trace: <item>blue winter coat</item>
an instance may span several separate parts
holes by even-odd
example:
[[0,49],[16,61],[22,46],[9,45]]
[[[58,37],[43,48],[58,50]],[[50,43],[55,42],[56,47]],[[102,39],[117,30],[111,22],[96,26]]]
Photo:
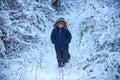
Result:
[[61,50],[68,49],[69,48],[69,44],[71,40],[72,36],[71,38],[71,33],[67,30],[69,29],[61,28],[54,28],[52,31],[51,37],[51,41],[55,46],[56,51],[57,50]]

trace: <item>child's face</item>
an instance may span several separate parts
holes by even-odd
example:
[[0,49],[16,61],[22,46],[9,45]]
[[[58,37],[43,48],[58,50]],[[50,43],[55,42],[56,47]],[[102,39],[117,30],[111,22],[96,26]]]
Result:
[[58,27],[60,28],[63,28],[64,26],[64,24],[62,23],[58,23]]

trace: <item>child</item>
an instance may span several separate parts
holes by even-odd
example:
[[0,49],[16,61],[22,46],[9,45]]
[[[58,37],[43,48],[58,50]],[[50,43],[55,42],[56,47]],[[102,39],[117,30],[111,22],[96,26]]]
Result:
[[70,58],[70,55],[68,51],[70,41],[71,43],[71,37],[72,39],[71,34],[67,28],[67,23],[63,20],[58,20],[54,25],[54,29],[52,31],[51,36],[51,40],[54,45],[55,45],[55,49],[57,57],[58,65],[59,67],[63,67],[65,64],[65,63],[69,62]]

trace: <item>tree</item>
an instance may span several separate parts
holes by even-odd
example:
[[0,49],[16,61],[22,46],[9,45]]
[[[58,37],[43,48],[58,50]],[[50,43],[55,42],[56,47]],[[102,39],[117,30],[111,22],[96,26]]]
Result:
[[60,0],[56,0],[54,1],[53,1],[52,5],[55,10],[59,11],[60,9]]

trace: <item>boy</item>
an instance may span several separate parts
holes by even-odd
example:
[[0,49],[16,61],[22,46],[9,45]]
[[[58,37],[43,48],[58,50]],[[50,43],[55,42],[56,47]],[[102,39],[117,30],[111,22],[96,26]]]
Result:
[[70,41],[71,43],[71,37],[72,39],[71,34],[67,28],[67,25],[65,21],[63,20],[59,20],[55,22],[57,23],[54,24],[54,29],[52,31],[51,36],[51,40],[54,45],[55,45],[55,49],[57,57],[58,65],[59,67],[63,67],[65,64],[65,63],[69,62],[70,58],[70,55],[68,51],[69,45]]

